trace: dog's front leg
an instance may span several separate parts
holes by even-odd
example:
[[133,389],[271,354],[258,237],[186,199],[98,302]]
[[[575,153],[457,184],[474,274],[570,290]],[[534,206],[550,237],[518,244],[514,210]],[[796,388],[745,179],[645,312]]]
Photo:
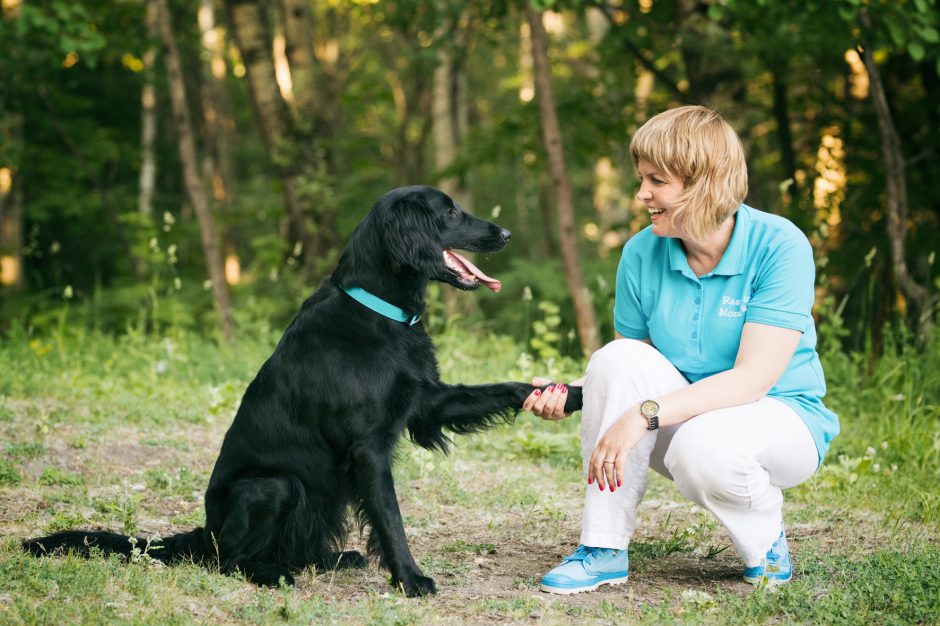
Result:
[[[439,425],[458,433],[475,432],[496,424],[501,421],[510,422],[521,408],[523,402],[535,388],[529,384],[509,382],[503,383],[476,385],[440,385],[436,394],[430,414]],[[566,401],[565,410],[570,412],[581,409],[581,387],[569,387],[569,396]]]
[[434,581],[429,577],[424,576],[411,554],[407,543],[391,471],[390,456],[375,452],[379,448],[363,445],[352,451],[353,469],[358,495],[380,547],[382,560],[391,573],[393,585],[401,589],[406,596],[411,597],[437,593]]

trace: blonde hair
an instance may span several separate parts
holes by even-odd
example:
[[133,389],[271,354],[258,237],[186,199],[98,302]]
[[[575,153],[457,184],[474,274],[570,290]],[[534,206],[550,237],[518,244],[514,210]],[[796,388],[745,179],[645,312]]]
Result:
[[715,112],[703,106],[685,106],[665,111],[648,120],[634,135],[630,144],[630,153],[636,167],[641,160],[683,181],[684,189],[672,211],[674,225],[680,224],[694,240],[701,241],[716,230],[743,202],[748,190],[746,161],[740,139],[730,125]]

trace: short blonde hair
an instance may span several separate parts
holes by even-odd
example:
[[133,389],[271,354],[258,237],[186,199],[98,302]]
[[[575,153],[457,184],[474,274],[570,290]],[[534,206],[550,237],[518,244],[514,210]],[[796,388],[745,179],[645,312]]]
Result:
[[648,120],[634,135],[630,144],[630,151],[635,167],[642,160],[662,171],[683,180],[684,190],[673,210],[673,224],[681,217],[682,228],[696,241],[701,241],[716,230],[743,202],[748,190],[746,161],[740,139],[728,123],[715,112],[703,106],[685,106],[665,111]]

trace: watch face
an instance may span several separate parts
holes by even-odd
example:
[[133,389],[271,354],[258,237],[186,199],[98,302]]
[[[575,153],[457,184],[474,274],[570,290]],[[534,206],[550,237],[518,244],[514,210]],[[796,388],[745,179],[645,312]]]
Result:
[[660,408],[657,402],[653,400],[645,400],[640,406],[640,411],[643,416],[648,417],[656,416],[658,413]]

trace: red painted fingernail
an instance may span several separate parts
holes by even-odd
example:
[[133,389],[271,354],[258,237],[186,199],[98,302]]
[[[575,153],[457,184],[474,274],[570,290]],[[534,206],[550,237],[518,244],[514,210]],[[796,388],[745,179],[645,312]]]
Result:
[[536,396],[540,396],[541,395],[541,391],[540,389],[536,389],[534,392],[534,393]]
[[591,477],[588,477],[587,480],[587,484],[592,484],[593,480]]
[[604,485],[598,482],[600,491],[604,491]]
[[621,481],[618,478],[617,483],[617,487],[621,487],[622,485]]

